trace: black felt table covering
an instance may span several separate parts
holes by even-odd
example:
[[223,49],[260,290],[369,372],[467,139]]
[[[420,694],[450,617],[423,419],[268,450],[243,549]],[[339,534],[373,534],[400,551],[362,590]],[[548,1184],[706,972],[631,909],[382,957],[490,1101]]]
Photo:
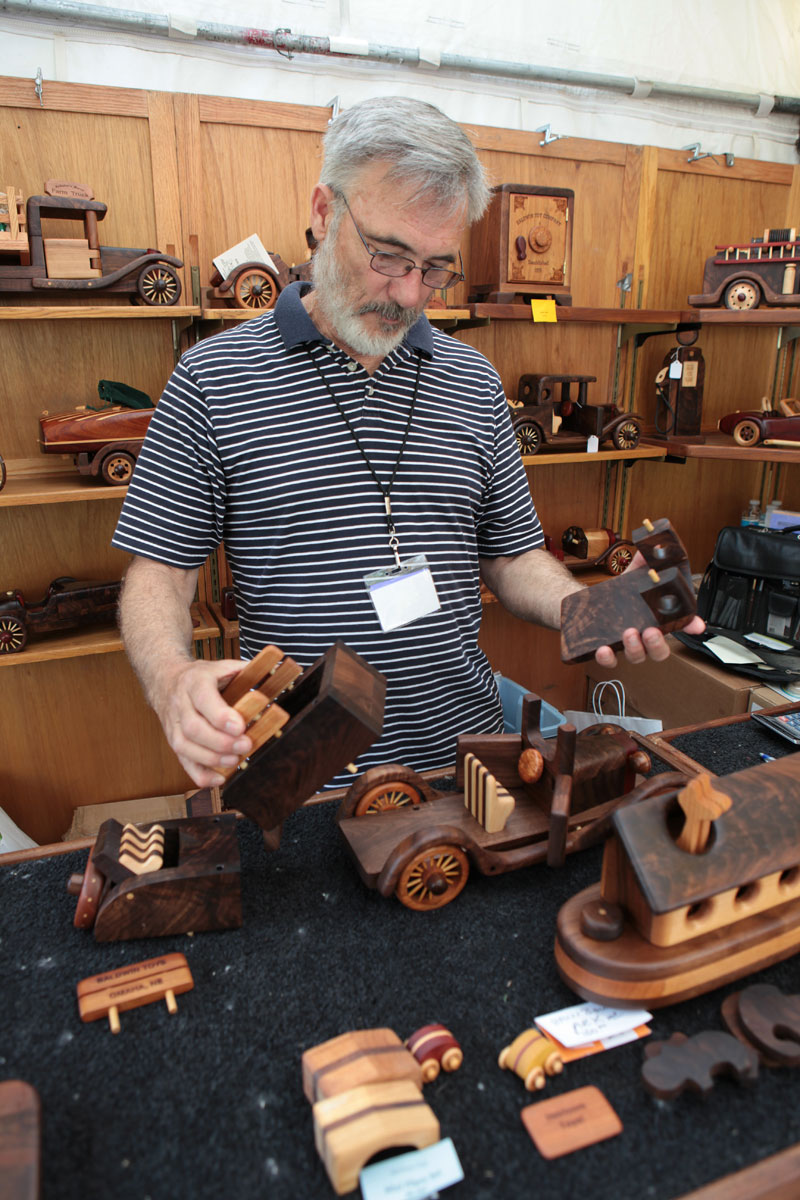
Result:
[[[750,1090],[722,1079],[707,1100],[688,1093],[671,1102],[654,1101],[639,1081],[644,1042],[630,1044],[569,1065],[541,1093],[528,1094],[518,1076],[497,1067],[498,1052],[540,1014],[578,1001],[557,975],[553,957],[554,924],[564,900],[600,877],[600,848],[572,857],[560,871],[541,866],[490,879],[473,873],[461,897],[437,912],[418,914],[363,887],[335,827],[333,805],[304,808],[287,821],[280,850],[268,856],[255,825],[240,822],[244,926],[236,931],[103,944],[72,925],[75,901],[64,887],[71,872],[84,870],[86,851],[0,869],[0,977],[2,981],[0,1079],[25,1079],[39,1091],[43,1110],[43,1199],[172,1200],[176,1198],[322,1198],[335,1195],[314,1149],[311,1110],[302,1093],[300,1063],[303,1050],[349,1029],[388,1025],[404,1038],[422,1024],[440,1020],[457,1035],[465,1051],[463,1068],[426,1086],[425,1096],[460,1155],[466,1178],[442,1197],[511,1197],[669,1200],[800,1140],[799,1069],[764,1069]],[[105,1020],[83,1025],[77,1012],[76,983],[86,976],[174,950],[188,956],[195,989],[177,998],[179,1012],[170,1017],[163,1001],[121,1014],[122,1032],[114,1037]],[[523,1105],[589,1084],[598,1085],[623,1121],[623,1135],[551,1162],[541,1159],[519,1120]],[[722,1028],[720,1001],[742,983],[654,1013],[653,1038]],[[800,971],[796,957],[748,979],[772,982],[788,993],[800,993]]]

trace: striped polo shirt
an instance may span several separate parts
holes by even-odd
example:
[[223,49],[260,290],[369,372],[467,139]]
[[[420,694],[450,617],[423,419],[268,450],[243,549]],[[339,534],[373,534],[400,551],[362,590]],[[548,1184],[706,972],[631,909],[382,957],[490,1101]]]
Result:
[[[501,731],[502,717],[491,668],[476,643],[480,624],[479,556],[515,555],[541,545],[543,540],[497,373],[480,352],[432,328],[423,315],[372,376],[317,331],[300,300],[309,284],[293,284],[282,292],[273,311],[198,343],[181,357],[156,408],[112,541],[117,548],[179,568],[198,568],[223,540],[235,584],[242,655],[248,659],[270,642],[307,667],[340,638],[388,678],[383,736],[357,761],[358,768],[398,761],[419,770],[451,766],[458,734]],[[365,583],[367,573],[393,565],[383,498],[363,456],[384,486],[393,478],[391,502],[401,558],[426,554],[442,608],[390,633],[382,631]]]

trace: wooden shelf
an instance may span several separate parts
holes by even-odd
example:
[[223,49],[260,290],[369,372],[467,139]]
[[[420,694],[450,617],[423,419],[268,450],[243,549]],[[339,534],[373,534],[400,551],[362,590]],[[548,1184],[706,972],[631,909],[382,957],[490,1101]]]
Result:
[[688,319],[698,321],[705,326],[713,324],[745,327],[757,325],[770,326],[783,326],[800,325],[800,306],[791,308],[767,307],[741,312],[732,311],[725,308],[705,308],[690,310],[693,315],[688,315]]
[[542,466],[572,463],[605,462],[617,460],[661,459],[670,451],[660,445],[645,443],[648,439],[644,440],[633,450],[600,450],[591,454],[584,451],[558,451],[549,453],[541,452],[533,456],[523,456],[522,460],[525,466]]
[[[229,307],[204,307],[199,315],[201,320],[243,321],[265,315],[268,310],[260,309],[252,310]],[[425,314],[432,323],[446,325],[468,321],[472,315],[469,306],[460,308],[444,309],[437,308],[425,310]]]
[[46,320],[125,319],[161,319],[190,318],[200,316],[199,306],[97,305],[52,305],[32,304],[24,306],[0,305],[0,320]]
[[[560,306],[556,305],[556,324],[561,322],[653,325],[687,323],[696,323],[699,317],[694,313],[676,310],[639,310],[624,308],[591,308]],[[527,321],[533,324],[530,304],[495,304],[480,302],[469,305],[471,317],[486,319]]]
[[[55,466],[53,456],[43,456],[42,461],[25,459],[6,461],[7,479],[5,486],[0,493],[0,507],[15,507],[58,503],[102,501],[120,501],[127,492],[127,485],[110,486],[97,479],[80,475],[74,466]],[[61,459],[58,455],[55,461],[60,463]]]
[[710,459],[751,462],[800,463],[800,441],[797,450],[793,449],[760,445],[749,447],[738,447],[730,436],[719,432],[712,432],[705,435],[707,440],[703,443],[683,442],[678,438],[667,441],[659,441],[645,437],[642,444],[648,449],[659,447],[659,457],[667,456],[681,458]]
[[[116,627],[105,626],[58,634],[44,635],[40,638],[33,638],[22,652],[0,655],[0,669],[56,660],[118,652],[123,650],[122,640]],[[219,637],[220,631],[207,608],[195,602],[192,606],[192,620],[197,622],[193,630],[193,642]]]

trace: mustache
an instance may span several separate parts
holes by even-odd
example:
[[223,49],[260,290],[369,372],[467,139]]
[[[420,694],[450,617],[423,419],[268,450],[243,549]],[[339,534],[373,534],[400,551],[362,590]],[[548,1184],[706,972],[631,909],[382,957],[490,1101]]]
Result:
[[419,315],[418,308],[406,308],[395,302],[380,303],[372,302],[359,307],[357,315],[364,315],[372,313],[391,321],[400,321],[410,327],[415,322]]

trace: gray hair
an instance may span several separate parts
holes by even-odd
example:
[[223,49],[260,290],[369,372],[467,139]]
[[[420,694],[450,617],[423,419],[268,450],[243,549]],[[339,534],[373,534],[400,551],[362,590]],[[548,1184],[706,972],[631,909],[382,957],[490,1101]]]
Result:
[[369,99],[341,112],[330,126],[324,138],[324,153],[321,182],[341,195],[347,195],[359,171],[376,161],[385,161],[389,167],[386,178],[390,183],[416,186],[414,199],[448,209],[454,209],[466,201],[469,224],[475,222],[486,210],[491,194],[484,169],[471,143],[459,126],[433,105],[404,97],[395,96]]

